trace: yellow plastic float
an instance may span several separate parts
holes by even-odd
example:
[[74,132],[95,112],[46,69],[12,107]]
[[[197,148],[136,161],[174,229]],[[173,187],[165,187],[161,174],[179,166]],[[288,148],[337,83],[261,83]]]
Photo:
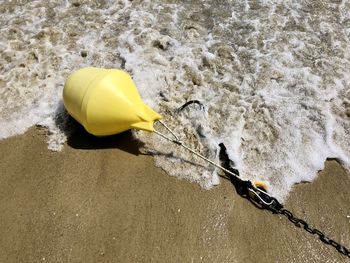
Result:
[[69,76],[65,84],[63,95],[63,99],[65,107],[69,114],[81,124],[90,133],[97,136],[103,136],[116,134],[134,128],[149,131],[154,131],[153,125],[155,121],[162,118],[159,114],[143,103],[135,85],[129,74],[123,71],[115,69],[103,69],[91,67],[79,69]]
[[[69,76],[65,84],[63,92],[63,97],[64,105],[69,114],[81,124],[90,133],[97,136],[104,136],[117,134],[130,129],[138,129],[156,133],[165,139],[175,143],[184,148],[213,165],[234,176],[238,176],[220,165],[208,159],[204,156],[184,144],[161,120],[162,116],[144,104],[130,75],[123,71],[116,69],[104,69],[92,67],[88,67],[77,70]],[[153,126],[155,121],[159,121],[172,135],[173,139],[155,130]],[[265,184],[259,181],[254,183],[258,190],[267,188]]]

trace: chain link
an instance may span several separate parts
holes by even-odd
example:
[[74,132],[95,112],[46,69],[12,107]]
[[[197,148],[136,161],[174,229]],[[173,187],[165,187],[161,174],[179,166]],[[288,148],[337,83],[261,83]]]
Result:
[[[311,227],[307,222],[295,216],[294,216],[292,212],[284,208],[282,204],[279,203],[277,199],[268,196],[263,194],[263,192],[260,192],[258,197],[257,194],[253,197],[253,201],[257,202],[265,208],[271,211],[276,214],[280,214],[284,216],[298,228],[302,228],[312,235],[317,235],[320,240],[325,244],[333,246],[338,252],[347,257],[350,258],[350,250],[344,246],[334,240],[329,238],[321,231],[316,228]],[[259,201],[263,198],[264,202]],[[270,205],[266,205],[266,203],[271,203]]]
[[306,231],[310,233],[310,234],[317,235],[322,242],[329,245],[333,246],[340,253],[350,258],[350,250],[345,247],[332,239],[328,238],[324,233],[319,230],[315,228],[310,227],[308,223],[303,220],[298,218],[294,216],[292,212],[284,208],[280,209],[279,214],[281,214],[287,217],[289,221],[290,221],[296,226],[300,228],[303,227]]

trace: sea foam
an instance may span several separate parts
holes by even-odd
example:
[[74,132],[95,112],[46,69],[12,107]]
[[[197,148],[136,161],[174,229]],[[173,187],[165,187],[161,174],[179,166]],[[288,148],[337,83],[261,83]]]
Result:
[[[323,4],[300,1],[192,1],[179,4],[175,1],[125,1],[49,2],[34,1],[21,5],[3,4],[0,20],[2,38],[0,42],[1,51],[0,86],[0,138],[21,134],[34,124],[48,127],[48,144],[50,149],[60,150],[66,139],[75,130],[62,106],[61,95],[65,79],[72,70],[86,66],[111,67],[122,68],[131,74],[145,102],[163,115],[165,121],[186,143],[218,163],[219,142],[225,143],[230,158],[244,179],[263,181],[268,184],[270,192],[283,201],[295,183],[314,180],[327,158],[335,158],[350,170],[350,32],[348,28],[350,5],[343,1],[339,3],[327,2]],[[156,163],[171,175],[197,182],[206,189],[219,183],[218,171],[184,150],[172,145],[153,134],[135,131],[135,136],[145,143],[144,150],[154,155]],[[189,100],[200,100],[204,107],[194,104],[179,112],[178,108]]]

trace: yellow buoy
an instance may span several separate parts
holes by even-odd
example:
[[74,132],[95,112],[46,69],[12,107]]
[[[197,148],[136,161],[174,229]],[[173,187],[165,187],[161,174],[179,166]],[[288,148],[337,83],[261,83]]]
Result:
[[[115,69],[103,69],[91,67],[87,67],[78,70],[70,75],[65,84],[63,92],[63,99],[65,107],[69,114],[81,124],[90,133],[97,136],[102,136],[113,135],[133,128],[153,132],[170,141],[186,149],[195,155],[215,166],[234,176],[237,176],[230,171],[210,160],[198,152],[185,145],[175,134],[170,128],[166,126],[163,122],[159,121],[172,135],[175,138],[171,138],[153,129],[154,122],[162,118],[159,114],[144,104],[130,75],[123,71]],[[256,187],[265,190],[268,188],[262,182],[256,182]]]
[[159,114],[143,103],[135,85],[129,74],[123,71],[115,69],[103,69],[91,67],[87,67],[76,71],[69,76],[65,84],[63,94],[63,99],[65,107],[69,114],[81,124],[90,133],[97,136],[103,136],[116,134],[134,128],[149,131],[154,131],[153,125],[155,121],[162,118]]

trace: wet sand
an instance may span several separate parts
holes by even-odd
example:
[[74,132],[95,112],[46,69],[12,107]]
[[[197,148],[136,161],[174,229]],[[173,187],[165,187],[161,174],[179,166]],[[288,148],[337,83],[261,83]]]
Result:
[[[0,262],[349,262],[348,258],[341,255],[332,247],[328,246],[302,229],[297,228],[285,218],[257,208],[245,199],[239,196],[229,181],[222,179],[220,185],[208,191],[195,184],[168,176],[158,168],[154,167],[152,157],[140,154],[138,145],[128,133],[100,140],[79,132],[70,140],[61,153],[47,151],[44,130],[33,128],[24,135],[0,141]],[[326,233],[332,238],[350,248],[350,177],[336,161],[328,161],[325,168],[314,182],[296,185],[285,206],[297,215]]]

